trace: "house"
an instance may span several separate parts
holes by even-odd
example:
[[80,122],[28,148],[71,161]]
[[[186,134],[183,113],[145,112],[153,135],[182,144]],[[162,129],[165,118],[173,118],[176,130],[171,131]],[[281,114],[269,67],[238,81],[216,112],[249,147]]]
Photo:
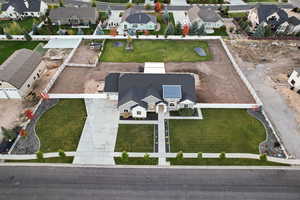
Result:
[[83,25],[96,24],[99,17],[99,15],[95,7],[61,7],[60,8],[52,9],[50,12],[49,17],[53,25]]
[[1,7],[2,13],[0,14],[0,18],[17,19],[19,19],[25,17],[39,17],[45,14],[48,8],[47,4],[44,2],[40,0],[10,0],[6,3],[2,4],[2,9]]
[[156,30],[157,28],[157,21],[156,16],[144,13],[140,10],[132,8],[129,8],[123,13],[120,24],[118,30],[120,32],[125,32],[134,31],[132,32],[147,30]]
[[154,74],[146,73],[111,73],[106,77],[104,91],[109,95],[118,95],[118,108],[121,116],[125,115],[134,117],[135,118],[146,118],[148,112],[166,112],[183,108],[193,108],[196,102],[195,83],[194,75],[188,74],[162,74],[158,73]]
[[213,30],[221,27],[224,26],[224,22],[223,20],[216,11],[209,7],[201,7],[201,8],[197,5],[194,4],[193,7],[188,10],[187,14],[191,24],[196,23],[197,23],[199,27],[203,25],[204,25],[205,31],[207,33],[212,33],[215,31]]
[[290,16],[287,22],[288,24],[286,31],[289,34],[296,34],[300,32],[300,19],[296,18],[295,16],[291,16],[291,18]]
[[42,61],[42,56],[37,52],[31,50],[25,49],[21,49],[14,52],[0,67],[0,99],[18,99],[24,97],[31,92],[35,81],[39,79],[45,68],[45,64]]
[[294,69],[294,70],[290,76],[288,80],[288,82],[291,88],[291,89],[295,90],[294,89],[300,94],[300,68],[298,68]]

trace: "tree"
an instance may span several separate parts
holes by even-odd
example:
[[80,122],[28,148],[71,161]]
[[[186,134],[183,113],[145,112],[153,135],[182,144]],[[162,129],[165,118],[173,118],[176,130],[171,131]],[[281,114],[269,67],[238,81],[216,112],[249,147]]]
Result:
[[167,8],[165,8],[164,11],[163,15],[163,19],[166,24],[168,23],[170,18],[169,13]]
[[26,41],[31,41],[32,39],[32,38],[27,31],[26,33],[25,31],[24,35],[24,39],[25,37]]
[[65,1],[61,0],[59,2],[59,7],[64,7],[64,2]]
[[155,4],[154,8],[155,12],[160,12],[162,8],[162,6],[160,2],[158,0]]
[[197,35],[198,27],[198,23],[197,22],[193,22],[190,29],[190,35]]
[[198,152],[197,154],[197,158],[202,159],[203,157],[203,153],[202,152]]
[[96,7],[96,0],[91,0],[91,5],[92,7]]
[[33,111],[29,109],[25,111],[24,114],[28,119],[33,119],[34,117]]
[[111,28],[110,31],[110,35],[115,36],[118,34],[116,28]]
[[256,29],[253,35],[254,37],[261,38],[265,36],[265,29],[263,25],[264,24],[259,24]]
[[144,156],[144,160],[147,161],[149,161],[150,157],[150,156],[147,152]]
[[151,5],[149,4],[147,4],[144,6],[146,10],[150,10],[151,9]]
[[174,29],[174,25],[172,23],[168,23],[167,30],[166,28],[165,35],[173,35],[175,30]]
[[60,157],[62,158],[66,157],[66,156],[65,152],[61,149],[59,149],[58,152]]
[[198,36],[205,35],[205,27],[206,26],[202,25],[197,29],[197,34]]
[[226,157],[226,156],[225,152],[221,152],[219,156],[219,159],[225,159]]
[[13,39],[13,38],[9,33],[5,33],[7,39]]
[[183,159],[183,152],[181,151],[179,151],[176,156],[176,159]]
[[4,137],[6,139],[9,141],[11,141],[15,139],[16,137],[16,132],[12,129],[7,129],[3,127],[1,127],[1,130]]
[[176,24],[175,29],[175,35],[181,35],[182,33],[182,27],[181,23],[177,23],[179,24]]
[[37,153],[36,151],[36,155],[37,159],[41,162],[44,162],[44,156],[42,151],[38,151]]
[[189,34],[190,27],[189,29],[189,27],[186,23],[183,27],[182,32],[183,36],[185,36]]
[[127,3],[126,6],[126,8],[130,8],[134,6],[133,5],[132,3]]
[[121,157],[122,161],[127,162],[128,162],[129,156],[127,152],[125,151],[123,151]]

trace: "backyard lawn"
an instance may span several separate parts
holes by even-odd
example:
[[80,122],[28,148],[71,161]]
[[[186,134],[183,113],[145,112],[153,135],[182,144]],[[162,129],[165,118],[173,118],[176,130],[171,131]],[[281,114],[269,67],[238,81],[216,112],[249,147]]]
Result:
[[[189,62],[206,61],[211,59],[213,57],[209,51],[208,43],[204,41],[195,40],[195,41],[171,40],[133,40],[133,51],[124,50],[127,42],[126,40],[108,40],[105,45],[104,52],[100,60],[103,62],[141,62],[139,63],[148,62]],[[208,56],[199,56],[193,49],[197,47],[202,47],[206,52]],[[116,44],[121,42],[123,46],[116,46]]]
[[40,151],[45,152],[56,152],[60,149],[67,151],[75,151],[77,147],[86,118],[86,113],[84,101],[80,99],[68,99],[66,100],[60,100],[59,103],[42,115],[40,119],[38,120],[36,128],[36,132],[40,140],[41,144]]
[[171,158],[166,159],[171,162],[169,163],[172,165],[228,165],[226,166],[230,165],[243,166],[241,165],[248,166],[290,166],[286,164],[285,164],[267,161],[263,161],[254,159],[239,159],[231,158],[221,159],[223,160],[216,158],[204,158],[200,159],[196,158],[187,158],[181,159]]
[[0,41],[0,64],[2,64],[10,55],[14,53],[14,51],[18,50],[19,49],[25,48],[29,49],[33,49],[41,42],[37,41],[4,41]]
[[152,152],[154,151],[153,146],[154,148],[154,126],[152,125],[145,125],[141,124],[135,125],[120,124],[119,126],[116,144],[115,148],[115,152],[120,152],[124,151],[131,152]]
[[249,115],[246,110],[240,109],[202,109],[204,120],[169,120],[170,132],[170,140],[171,152],[176,152],[180,151],[187,152],[193,152],[218,153],[222,152],[231,153],[259,153],[259,143],[265,140],[266,134],[264,126],[257,120]]
[[[32,29],[33,24],[34,22],[38,24],[39,22],[40,24],[40,19],[36,18],[25,18],[25,19],[18,21],[16,21],[20,26],[23,30],[24,31],[30,32]],[[4,28],[8,26],[8,25],[13,22],[11,21],[0,21],[0,26]],[[24,34],[22,33],[17,33],[20,34]],[[12,34],[14,33],[9,33]]]

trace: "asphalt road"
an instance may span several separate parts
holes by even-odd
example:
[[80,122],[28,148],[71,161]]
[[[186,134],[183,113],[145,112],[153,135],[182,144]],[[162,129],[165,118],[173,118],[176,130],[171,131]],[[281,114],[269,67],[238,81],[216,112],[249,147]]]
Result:
[[231,200],[236,199],[240,200],[253,199],[257,200],[262,199],[285,199],[283,200],[295,199],[300,200],[300,170],[256,169],[257,170],[242,169],[156,169],[96,168],[79,168],[57,167],[16,167],[6,166],[0,168],[0,199],[11,200],[45,200],[49,199],[54,200],[58,199],[69,200],[67,199],[78,200],[102,199],[106,200],[115,199],[121,200],[124,199],[133,200],[156,199],[170,199],[174,200],[179,199],[229,199]]

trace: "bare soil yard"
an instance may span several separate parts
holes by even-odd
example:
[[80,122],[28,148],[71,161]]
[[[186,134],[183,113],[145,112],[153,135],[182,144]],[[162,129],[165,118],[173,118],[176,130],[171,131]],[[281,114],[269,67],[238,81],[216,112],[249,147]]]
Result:
[[220,42],[216,40],[214,41],[210,41],[208,42],[210,50],[213,54],[213,60],[204,62],[170,63],[166,63],[166,72],[188,72],[195,73],[199,75],[200,82],[196,89],[197,89],[198,102],[205,103],[246,103],[244,104],[251,103],[249,104],[256,103],[249,91],[240,77],[235,70],[228,57]]
[[87,41],[83,41],[85,42],[82,42],[75,52],[73,56],[70,61],[70,63],[83,64],[93,64],[96,62],[98,58],[98,54],[100,50],[94,50],[89,48],[89,44]]
[[50,93],[94,93],[101,92],[103,88],[105,78],[109,73],[116,72],[138,72],[138,67],[144,65],[141,63],[116,63],[106,62],[104,63],[99,63],[96,68],[73,67],[66,67],[64,71],[60,75],[59,77],[50,91]]

